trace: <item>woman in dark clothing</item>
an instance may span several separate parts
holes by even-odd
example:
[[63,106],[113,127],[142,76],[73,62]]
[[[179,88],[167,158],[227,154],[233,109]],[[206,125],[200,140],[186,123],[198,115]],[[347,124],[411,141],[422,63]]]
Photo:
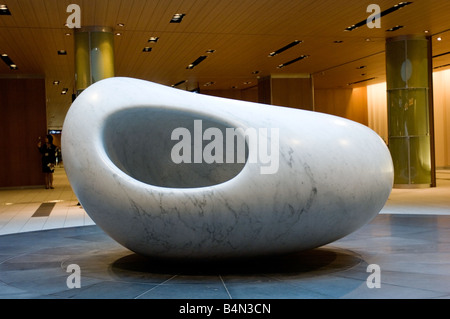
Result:
[[47,135],[43,146],[40,140],[37,147],[42,155],[42,171],[45,175],[46,189],[53,189],[53,175],[54,169],[56,162],[56,147],[53,143],[53,138],[51,135]]

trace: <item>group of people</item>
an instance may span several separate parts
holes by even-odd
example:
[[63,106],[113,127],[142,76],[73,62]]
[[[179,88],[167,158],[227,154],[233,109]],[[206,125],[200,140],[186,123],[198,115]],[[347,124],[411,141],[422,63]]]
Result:
[[53,184],[53,175],[55,167],[60,159],[60,149],[53,144],[53,136],[49,134],[45,137],[45,141],[43,144],[40,137],[37,145],[42,157],[42,171],[45,176],[45,189],[54,189]]

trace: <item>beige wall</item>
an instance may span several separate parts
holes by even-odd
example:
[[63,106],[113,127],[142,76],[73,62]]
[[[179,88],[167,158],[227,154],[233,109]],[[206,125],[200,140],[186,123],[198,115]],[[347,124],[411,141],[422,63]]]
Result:
[[446,70],[433,73],[434,99],[434,108],[435,130],[436,165],[437,168],[442,167],[450,167],[450,89],[450,70]]
[[258,102],[258,90],[257,86],[254,87],[240,90],[240,89],[218,90],[201,90],[201,94],[209,95],[214,96],[220,97],[240,100],[252,102]]
[[271,78],[271,90],[272,104],[282,106],[307,110],[313,110],[314,107],[313,102],[314,102],[313,95],[313,88],[312,79],[309,77],[305,78]]
[[368,111],[368,126],[380,135],[387,145],[388,141],[388,137],[387,102],[387,91],[386,82],[377,84],[371,85],[367,87]]
[[333,89],[315,89],[314,93],[315,105],[315,111],[334,115],[346,118],[368,126],[367,90],[365,88]]

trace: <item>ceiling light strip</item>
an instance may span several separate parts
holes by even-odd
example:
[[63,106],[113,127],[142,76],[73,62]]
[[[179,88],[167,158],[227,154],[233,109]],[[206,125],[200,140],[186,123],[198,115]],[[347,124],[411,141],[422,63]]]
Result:
[[367,79],[354,82],[350,83],[348,83],[348,85],[352,85],[361,83],[369,81],[376,79],[376,77],[372,77],[372,78]]
[[450,66],[450,64],[444,64],[446,65],[442,65],[434,67],[433,69],[437,69],[446,67]]
[[271,53],[267,56],[272,57],[281,53],[303,42],[299,40],[295,40],[287,45]]
[[[403,8],[404,7],[413,3],[414,2],[399,2],[401,3],[397,4],[390,8],[385,10],[380,13],[380,18],[385,16],[398,10]],[[358,28],[367,24],[367,19],[366,19],[346,28],[344,31],[352,31]]]
[[172,87],[176,87],[182,84],[187,82],[187,80],[184,80],[180,81],[172,85]]
[[385,31],[389,32],[393,32],[398,30],[404,27],[401,25],[396,25],[396,26],[391,28]]
[[282,68],[287,66],[293,63],[297,62],[306,58],[310,56],[308,55],[303,55],[297,58],[287,62],[279,65],[278,68]]
[[8,67],[13,70],[17,70],[18,69],[17,66],[11,59],[7,54],[3,54],[2,53],[1,58]]
[[450,51],[443,53],[432,56],[432,58],[435,58],[443,56],[450,54]]
[[192,69],[202,62],[204,60],[208,57],[206,56],[201,56],[198,58],[193,62],[186,67],[186,69]]

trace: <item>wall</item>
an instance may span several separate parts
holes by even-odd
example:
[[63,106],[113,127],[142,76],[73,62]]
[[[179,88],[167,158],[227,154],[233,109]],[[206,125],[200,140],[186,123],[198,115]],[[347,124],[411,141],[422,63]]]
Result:
[[314,89],[315,111],[334,115],[346,118],[368,126],[367,90],[364,86],[363,88],[335,89]]
[[244,89],[240,90],[240,89],[218,90],[201,90],[201,94],[209,95],[214,96],[232,99],[234,99],[252,102],[258,102],[258,88],[256,87],[250,87],[252,88]]
[[0,78],[0,181],[0,188],[11,187],[20,187],[44,185],[44,178],[41,167],[41,156],[37,149],[38,137],[45,137],[47,128],[46,117],[46,102],[45,83],[44,79],[8,79]]
[[380,135],[387,145],[388,141],[388,131],[387,98],[387,91],[386,83],[385,82],[381,83],[367,86],[368,112],[368,126]]
[[279,78],[273,77],[271,82],[272,88],[272,104],[277,105],[308,110],[314,110],[313,87],[312,80],[310,77],[306,78]]
[[312,77],[308,74],[295,74],[291,75],[281,74],[264,77],[258,80],[258,102],[261,103],[307,110],[314,110],[313,86]]
[[450,90],[447,89],[450,87],[450,70],[446,70],[433,73],[433,85],[434,93],[433,97],[434,101],[435,146],[436,152],[436,167],[439,168],[445,167],[450,168]]

